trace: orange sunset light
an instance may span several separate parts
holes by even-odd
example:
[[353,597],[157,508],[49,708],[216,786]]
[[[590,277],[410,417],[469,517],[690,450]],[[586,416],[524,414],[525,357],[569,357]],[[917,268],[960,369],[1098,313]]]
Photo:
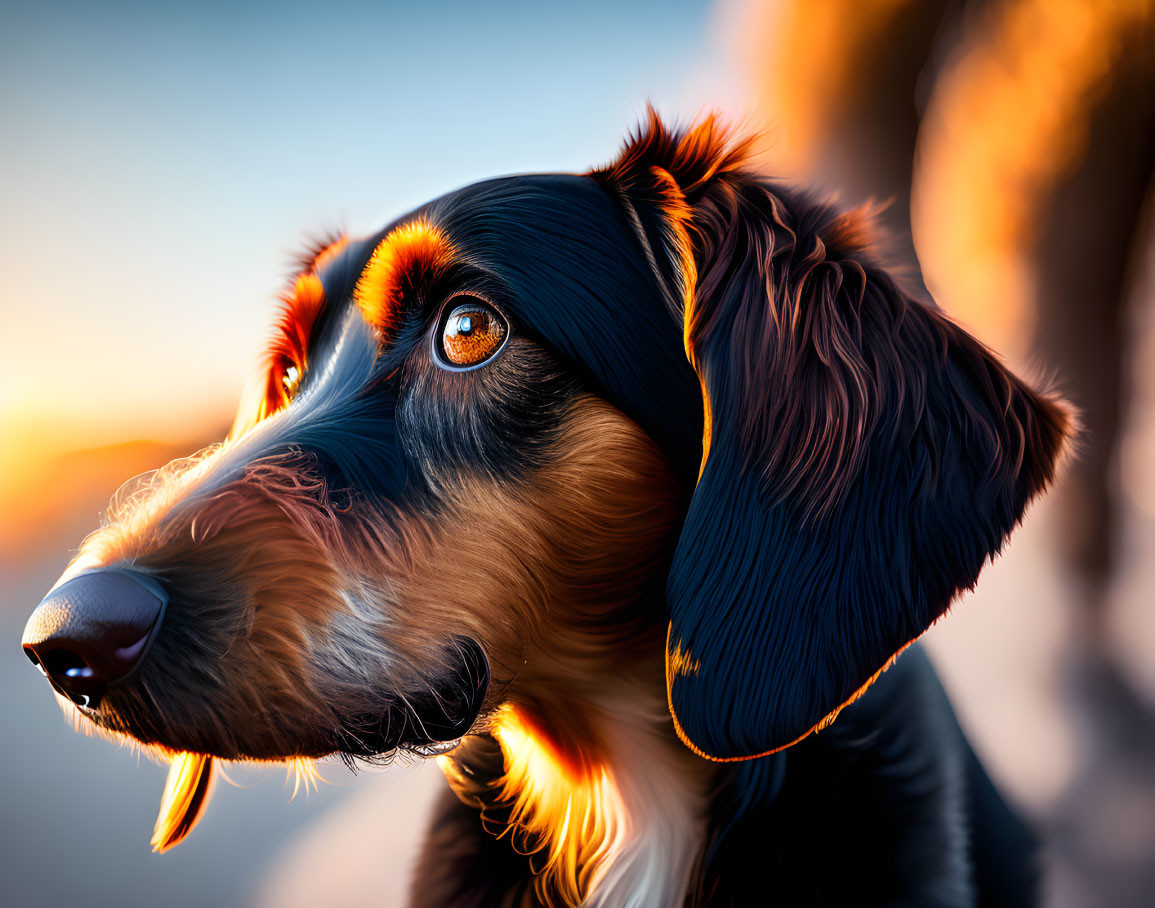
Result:
[[[580,904],[596,887],[615,853],[629,838],[629,818],[619,790],[610,770],[600,762],[577,764],[565,758],[531,722],[514,707],[506,705],[499,710],[490,729],[504,752],[506,772],[499,800],[511,806],[509,821],[519,850],[543,855],[535,885],[539,896],[548,903],[554,891],[568,904]],[[439,757],[439,763],[452,782],[456,770],[451,757]]]

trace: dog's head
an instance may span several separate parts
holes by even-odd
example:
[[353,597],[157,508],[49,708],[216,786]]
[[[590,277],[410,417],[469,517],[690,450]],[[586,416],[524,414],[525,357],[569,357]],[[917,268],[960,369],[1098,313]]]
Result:
[[935,311],[904,296],[872,259],[861,220],[771,184],[744,168],[744,151],[710,120],[687,132],[668,131],[654,116],[613,165],[586,175],[518,176],[477,184],[435,200],[366,240],[335,240],[309,256],[287,295],[262,380],[225,443],[159,472],[120,498],[29,623],[24,648],[90,724],[161,749],[234,759],[282,759],[338,753],[359,757],[447,748],[498,705],[547,685],[597,684],[624,650],[665,638],[669,704],[679,735],[699,755],[732,760],[773,752],[827,723],[968,587],[1052,475],[1071,421],[1063,409],[1013,377],[988,351]]

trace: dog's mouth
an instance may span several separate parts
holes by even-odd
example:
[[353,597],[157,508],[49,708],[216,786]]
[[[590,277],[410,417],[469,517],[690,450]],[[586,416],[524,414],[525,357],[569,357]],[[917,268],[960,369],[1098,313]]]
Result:
[[438,678],[406,693],[393,693],[382,698],[384,706],[344,716],[338,727],[315,730],[299,741],[300,747],[284,746],[282,750],[226,751],[209,746],[186,750],[144,735],[126,726],[106,707],[90,709],[69,704],[71,709],[101,731],[142,743],[146,751],[169,760],[169,771],[151,843],[154,851],[165,852],[181,842],[195,827],[209,801],[219,764],[230,761],[280,763],[308,777],[315,759],[335,755],[347,762],[388,762],[401,753],[427,759],[452,751],[480,718],[490,682],[489,663],[480,645],[471,638],[454,636],[449,643],[450,667],[438,673]]
[[438,660],[444,666],[436,678],[408,691],[390,696],[387,707],[370,710],[352,721],[346,721],[338,732],[337,751],[347,757],[378,761],[400,751],[424,757],[435,756],[452,748],[472,727],[480,714],[490,683],[489,663],[480,645],[470,637],[453,636],[447,647],[445,660]]

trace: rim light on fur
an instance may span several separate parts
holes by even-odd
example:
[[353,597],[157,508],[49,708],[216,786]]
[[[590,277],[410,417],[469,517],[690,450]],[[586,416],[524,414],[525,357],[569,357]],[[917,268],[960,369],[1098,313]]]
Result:
[[513,806],[509,817],[519,849],[544,853],[544,865],[538,868],[538,893],[546,902],[555,890],[570,904],[580,904],[591,898],[599,882],[624,845],[630,828],[622,797],[607,766],[599,764],[572,768],[512,707],[506,707],[499,711],[492,732],[501,745],[507,762],[502,798]]
[[172,758],[159,812],[151,842],[154,852],[164,853],[182,841],[196,825],[211,795],[215,776],[212,756],[181,751]]

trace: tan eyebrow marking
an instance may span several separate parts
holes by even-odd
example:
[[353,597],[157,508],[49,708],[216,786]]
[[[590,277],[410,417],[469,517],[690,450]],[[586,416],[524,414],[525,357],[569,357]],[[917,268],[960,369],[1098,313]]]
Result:
[[354,298],[366,321],[378,331],[383,339],[390,337],[400,326],[405,301],[412,301],[415,294],[438,278],[455,259],[457,251],[441,229],[424,218],[419,218],[394,229],[377,245],[362,272],[354,291]]

